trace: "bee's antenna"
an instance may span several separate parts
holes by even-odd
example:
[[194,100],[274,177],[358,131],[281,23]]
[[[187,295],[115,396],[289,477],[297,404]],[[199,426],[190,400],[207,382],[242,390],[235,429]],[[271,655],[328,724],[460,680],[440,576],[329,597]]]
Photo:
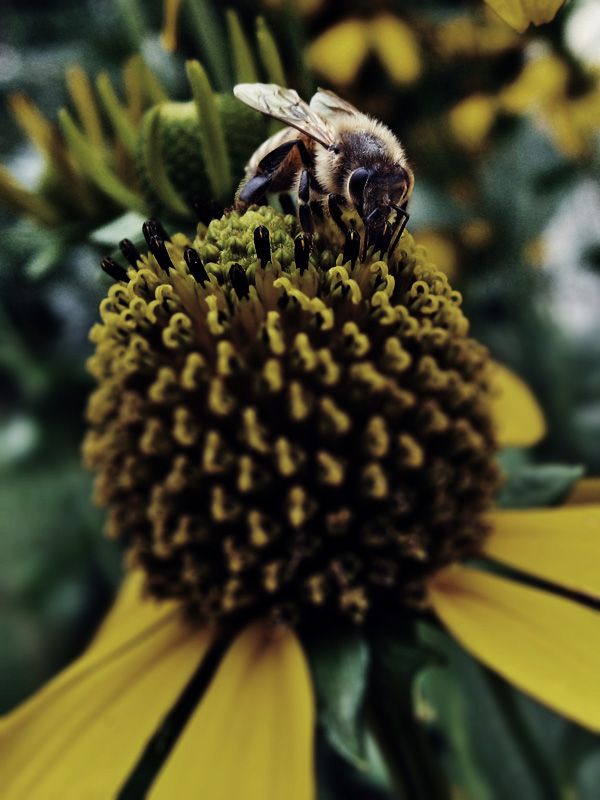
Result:
[[386,221],[383,227],[380,232],[376,246],[376,249],[380,251],[382,257],[384,256],[388,250],[389,246],[391,242],[394,230],[393,226],[390,223]]

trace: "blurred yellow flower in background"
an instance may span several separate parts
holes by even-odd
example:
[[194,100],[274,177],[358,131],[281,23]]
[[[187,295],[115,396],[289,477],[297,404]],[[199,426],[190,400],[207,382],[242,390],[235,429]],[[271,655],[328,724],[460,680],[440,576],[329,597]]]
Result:
[[563,4],[565,0],[485,0],[488,5],[504,20],[519,32],[525,31],[530,24],[540,25],[551,21]]
[[452,108],[448,115],[448,124],[455,140],[459,144],[466,150],[476,152],[484,148],[488,136],[496,119],[498,104],[496,98],[483,94],[476,94],[465,98]]
[[579,158],[588,154],[600,127],[600,75],[592,69],[583,77],[584,85],[573,91],[570,87],[571,76],[566,62],[552,53],[531,56],[516,80],[500,92],[497,99],[499,110],[508,113],[531,116],[552,139],[557,147],[566,155],[573,158]]
[[308,48],[308,61],[317,74],[324,77],[336,86],[346,86],[354,81],[367,57],[372,54],[378,58],[384,71],[394,83],[400,86],[409,85],[418,80],[422,69],[422,60],[419,42],[413,30],[397,16],[385,13],[366,19],[355,17],[341,21],[325,31],[312,41]]
[[434,36],[435,46],[440,55],[446,58],[460,58],[466,55],[483,56],[496,55],[519,45],[520,39],[517,33],[509,27],[495,14],[489,13],[475,17],[470,15],[452,17],[446,21],[442,21],[436,26]]
[[444,272],[450,280],[454,280],[457,276],[458,256],[457,248],[452,239],[448,234],[441,230],[437,230],[433,228],[419,229],[416,238],[419,247],[423,247],[427,255],[431,262]]

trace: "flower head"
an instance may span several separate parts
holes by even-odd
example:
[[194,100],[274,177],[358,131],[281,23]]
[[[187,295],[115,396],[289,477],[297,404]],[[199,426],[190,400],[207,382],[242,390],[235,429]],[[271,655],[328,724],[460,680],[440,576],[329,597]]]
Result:
[[98,472],[97,500],[109,508],[108,534],[126,541],[132,562],[145,568],[150,593],[178,599],[203,620],[250,608],[295,618],[309,607],[322,606],[360,620],[374,604],[421,601],[425,578],[445,564],[476,553],[486,530],[481,513],[489,507],[498,480],[486,349],[469,337],[460,297],[407,233],[388,256],[389,238],[364,251],[356,230],[343,237],[329,225],[312,248],[293,220],[265,207],[213,220],[193,241],[146,226],[151,253],[130,255],[131,266],[101,304],[102,323],[91,331],[96,350],[89,366],[99,385],[89,404],[90,431],[85,442],[85,461]]

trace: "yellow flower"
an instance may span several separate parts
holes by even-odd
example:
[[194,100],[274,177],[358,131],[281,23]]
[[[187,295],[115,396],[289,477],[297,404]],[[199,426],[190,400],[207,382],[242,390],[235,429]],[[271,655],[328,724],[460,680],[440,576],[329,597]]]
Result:
[[369,54],[375,54],[393,82],[400,86],[413,84],[419,77],[422,70],[422,62],[419,44],[414,33],[407,24],[392,14],[380,14],[372,19],[351,18],[343,20],[324,32],[310,44],[308,51],[308,60],[315,71],[336,85],[343,86],[349,85],[354,80]]
[[441,22],[435,29],[435,47],[442,57],[449,59],[454,58],[462,59],[466,56],[488,57],[503,53],[520,46],[521,39],[514,31],[509,28],[494,14],[490,13],[476,17],[471,14],[463,16],[453,16],[449,19]]
[[540,25],[551,21],[563,4],[565,0],[485,0],[488,5],[504,20],[519,32],[523,32],[531,24]]
[[589,85],[577,94],[569,93],[569,71],[566,64],[555,55],[541,55],[528,61],[518,78],[498,95],[497,102],[498,110],[513,114],[531,115],[542,129],[547,132],[559,149],[567,155],[575,158],[586,155],[592,146],[600,124],[600,80],[593,72],[586,76]]
[[495,121],[497,112],[497,101],[492,97],[482,94],[475,94],[464,99],[451,109],[448,115],[448,124],[455,140],[466,149],[472,151],[478,151],[484,147],[486,140]]
[[[325,224],[311,249],[293,220],[266,207],[214,220],[192,240],[179,233],[170,239],[156,222],[147,223],[148,256],[122,242],[129,268],[107,259],[103,267],[116,281],[101,306],[102,323],[92,330],[96,350],[89,365],[99,384],[90,401],[86,460],[97,472],[96,498],[109,507],[108,533],[126,542],[132,569],[115,605],[86,653],[25,705],[0,722],[3,799],[122,797],[123,790],[154,799],[205,796],[215,800],[310,800],[316,796],[313,750],[315,703],[299,620],[318,626],[325,615],[367,626],[380,606],[399,614],[432,610],[467,649],[525,691],[585,726],[600,729],[598,614],[551,591],[555,586],[593,598],[599,598],[600,504],[582,504],[553,509],[493,511],[492,500],[497,481],[494,444],[530,446],[544,436],[544,420],[527,387],[509,371],[489,361],[485,350],[470,337],[458,295],[406,232],[390,252],[389,230],[382,228],[365,254],[356,230],[344,237]],[[508,566],[515,577],[500,577],[461,562],[475,555]],[[163,765],[150,779],[141,767],[146,756],[159,754]],[[521,585],[521,573],[543,580],[544,589]]]
[[456,277],[458,266],[458,255],[457,248],[450,235],[442,231],[434,229],[424,229],[418,231],[417,238],[420,247],[424,247],[428,255],[430,261],[440,269],[452,280]]

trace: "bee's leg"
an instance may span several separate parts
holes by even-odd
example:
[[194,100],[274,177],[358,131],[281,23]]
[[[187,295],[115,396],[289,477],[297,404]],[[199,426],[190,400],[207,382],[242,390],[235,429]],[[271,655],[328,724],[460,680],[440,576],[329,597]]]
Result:
[[314,223],[312,211],[310,205],[310,174],[308,169],[304,168],[301,173],[298,188],[298,213],[300,224],[305,234],[311,237],[314,231]]
[[278,172],[293,149],[297,148],[304,164],[311,159],[303,141],[299,139],[285,142],[277,147],[261,159],[257,166],[255,174],[243,185],[236,199],[236,207],[245,208],[253,203],[257,203],[266,195]]
[[387,252],[389,247],[396,227],[392,225],[386,220],[379,232],[375,246],[375,250],[380,252],[382,258]]
[[343,234],[347,234],[348,227],[343,220],[342,211],[342,207],[347,204],[343,196],[332,193],[329,194],[327,199],[329,212],[331,217]]
[[324,211],[324,207],[322,198],[310,200],[310,207],[314,217],[321,221],[323,221],[325,217]]
[[394,204],[389,204],[397,213],[395,224],[396,228],[396,232],[388,251],[391,256],[399,242],[401,236],[409,220],[410,216],[406,210],[406,202],[401,207]]
[[278,199],[284,214],[289,215],[296,216],[296,209],[293,201],[291,195],[287,192],[283,192],[278,195]]
[[361,257],[364,261],[368,248],[373,246],[375,251],[379,242],[382,237],[386,220],[381,208],[378,207],[373,210],[364,221],[364,237],[362,255]]
[[250,205],[259,203],[264,197],[268,191],[273,179],[264,175],[256,174],[245,183],[236,200],[236,207],[240,210],[245,209]]

